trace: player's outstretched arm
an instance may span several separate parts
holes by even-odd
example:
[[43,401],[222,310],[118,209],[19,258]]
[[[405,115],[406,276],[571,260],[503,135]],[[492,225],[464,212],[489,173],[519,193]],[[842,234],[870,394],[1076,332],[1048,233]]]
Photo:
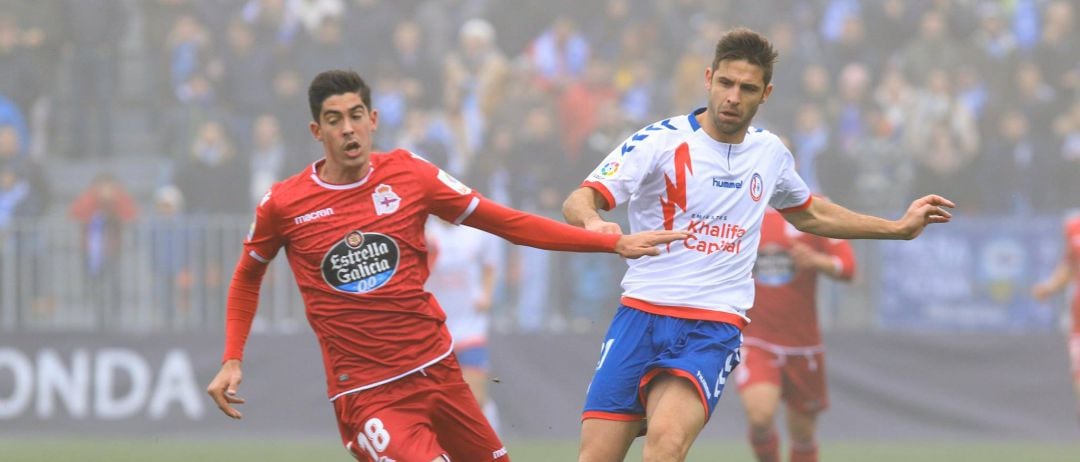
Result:
[[944,208],[952,208],[956,205],[947,199],[937,195],[928,195],[912,202],[905,214],[900,219],[893,221],[874,216],[857,213],[820,197],[814,197],[809,206],[804,209],[783,214],[784,218],[801,231],[837,239],[899,239],[908,240],[916,238],[929,224],[950,222],[952,214]]
[[224,362],[218,373],[208,386],[207,391],[222,412],[228,416],[235,419],[242,419],[242,414],[231,405],[235,404],[242,404],[246,401],[241,397],[237,395],[237,390],[239,385],[242,380],[241,361],[236,359],[232,359]]
[[615,252],[624,258],[635,259],[644,256],[656,256],[660,254],[659,245],[666,244],[674,241],[686,239],[689,235],[687,232],[661,230],[659,231],[646,231],[620,237],[615,246]]
[[503,206],[485,198],[481,198],[474,212],[464,220],[463,224],[497,235],[513,243],[549,250],[584,252],[600,252],[617,253],[626,258],[636,258],[647,255],[659,255],[659,250],[654,246],[687,238],[689,233],[678,231],[651,231],[628,235],[622,235],[594,232],[572,226],[547,218],[531,214]]

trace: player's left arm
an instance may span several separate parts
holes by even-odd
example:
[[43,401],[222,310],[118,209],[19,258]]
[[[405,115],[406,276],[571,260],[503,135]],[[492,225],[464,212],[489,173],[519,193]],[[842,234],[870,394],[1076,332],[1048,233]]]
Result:
[[833,279],[844,281],[849,281],[853,279],[855,272],[855,266],[854,253],[849,242],[845,240],[817,238],[821,239],[814,246],[795,240],[790,251],[794,261],[797,266],[810,269]]
[[1065,288],[1074,275],[1074,269],[1077,257],[1070,249],[1068,239],[1066,235],[1064,245],[1065,253],[1049,277],[1039,282],[1032,287],[1032,296],[1037,300],[1042,301]]
[[944,208],[952,208],[956,205],[947,199],[937,195],[928,195],[912,202],[903,216],[897,220],[889,220],[875,216],[858,213],[820,197],[814,197],[807,207],[790,210],[782,210],[784,218],[801,231],[821,236],[837,239],[899,239],[908,240],[916,238],[929,224],[950,222],[952,214]]

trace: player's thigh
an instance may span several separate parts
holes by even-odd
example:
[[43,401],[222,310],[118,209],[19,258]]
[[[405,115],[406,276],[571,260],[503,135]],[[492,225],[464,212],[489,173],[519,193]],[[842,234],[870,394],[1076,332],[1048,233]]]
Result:
[[804,356],[798,355],[788,357],[782,367],[783,381],[782,399],[787,403],[789,408],[805,414],[814,414],[819,413],[827,409],[829,405],[825,366],[824,353],[816,353],[811,355]]
[[432,391],[429,396],[429,403],[433,408],[433,427],[439,442],[447,451],[452,461],[509,461],[506,449],[485,417],[469,386],[464,381],[460,368],[453,356],[426,370],[430,378],[439,384],[437,389]]
[[582,422],[579,452],[579,462],[616,462],[624,460],[633,441],[640,433],[644,423],[640,420],[587,419]]
[[[358,460],[368,462],[384,462],[390,460],[406,460],[429,461],[436,459],[447,453],[439,444],[426,409],[427,405],[421,401],[410,399],[400,400],[376,409],[363,405],[363,396],[358,393],[344,396],[335,401],[335,409],[338,414],[339,429],[346,449]],[[376,389],[363,392],[380,390]]]
[[598,418],[608,420],[628,420],[628,416],[639,420],[644,417],[644,408],[639,398],[639,390],[647,364],[655,359],[657,352],[648,340],[652,326],[656,316],[620,305],[601,344],[600,353],[594,376],[587,391],[583,415],[585,419]]
[[711,416],[725,388],[731,373],[741,362],[740,350],[742,335],[738,328],[730,324],[719,322],[682,320],[667,317],[656,331],[662,336],[661,340],[666,346],[657,358],[646,366],[647,371],[642,381],[642,387],[652,387],[652,382],[658,378],[666,376],[682,377],[687,385],[697,392],[698,398],[697,402],[703,407],[706,421]]

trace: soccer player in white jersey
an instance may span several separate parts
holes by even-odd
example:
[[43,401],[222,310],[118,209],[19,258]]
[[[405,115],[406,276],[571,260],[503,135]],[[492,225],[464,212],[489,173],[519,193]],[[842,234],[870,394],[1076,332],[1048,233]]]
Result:
[[496,284],[503,267],[504,255],[502,243],[496,236],[465,226],[458,226],[432,216],[425,231],[429,251],[428,256],[431,272],[424,287],[438,299],[447,317],[446,323],[454,342],[454,351],[457,356],[465,380],[492,426],[497,428],[494,402],[489,399],[487,384],[489,379],[490,359],[488,344],[492,303]]
[[712,64],[703,72],[708,107],[648,125],[613,150],[565,202],[562,210],[567,222],[593,231],[620,232],[619,225],[604,220],[598,212],[627,202],[632,231],[653,229],[684,230],[692,234],[683,241],[670,243],[658,258],[631,261],[623,280],[621,304],[603,341],[599,361],[587,395],[583,414],[579,461],[622,461],[635,437],[645,432],[643,461],[684,461],[691,445],[711,415],[732,369],[738,364],[742,329],[749,321],[748,311],[755,297],[752,270],[760,238],[760,226],[767,206],[775,208],[800,231],[833,238],[914,239],[928,224],[949,222],[951,214],[942,207],[955,207],[951,201],[933,194],[914,201],[900,219],[893,221],[857,213],[825,200],[814,197],[794,169],[793,157],[775,134],[749,126],[760,104],[764,104],[772,91],[771,76],[777,54],[764,36],[742,27],[726,33],[718,42]]

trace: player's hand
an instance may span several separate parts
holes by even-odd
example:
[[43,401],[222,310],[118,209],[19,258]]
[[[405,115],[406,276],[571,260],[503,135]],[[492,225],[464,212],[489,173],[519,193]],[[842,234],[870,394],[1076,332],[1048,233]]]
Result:
[[665,244],[690,237],[690,233],[682,231],[646,231],[620,237],[615,246],[615,252],[624,258],[633,259],[648,255],[655,256],[660,254],[660,250],[657,246],[661,244]]
[[935,223],[946,223],[951,220],[952,214],[944,208],[954,208],[955,204],[947,199],[937,195],[928,195],[912,202],[904,216],[899,220],[900,226],[900,238],[908,240],[916,238],[929,225]]
[[800,269],[806,269],[819,270],[822,265],[821,259],[823,255],[816,251],[808,245],[802,242],[797,241],[793,241],[789,252],[796,267]]
[[584,226],[585,229],[590,231],[608,234],[623,234],[620,225],[616,223],[606,221],[599,217],[595,217],[592,219],[585,221]]
[[1053,288],[1047,284],[1043,283],[1039,283],[1034,286],[1031,293],[1032,297],[1038,301],[1044,301],[1051,296],[1054,292]]
[[207,392],[213,399],[221,411],[231,418],[238,419],[242,419],[242,414],[231,405],[236,404],[245,404],[245,399],[237,395],[237,389],[242,379],[241,364],[240,360],[233,359],[225,362],[222,366],[218,373],[208,386]]
[[492,300],[490,295],[486,293],[480,293],[474,301],[474,308],[476,312],[481,313],[485,313],[490,311]]

